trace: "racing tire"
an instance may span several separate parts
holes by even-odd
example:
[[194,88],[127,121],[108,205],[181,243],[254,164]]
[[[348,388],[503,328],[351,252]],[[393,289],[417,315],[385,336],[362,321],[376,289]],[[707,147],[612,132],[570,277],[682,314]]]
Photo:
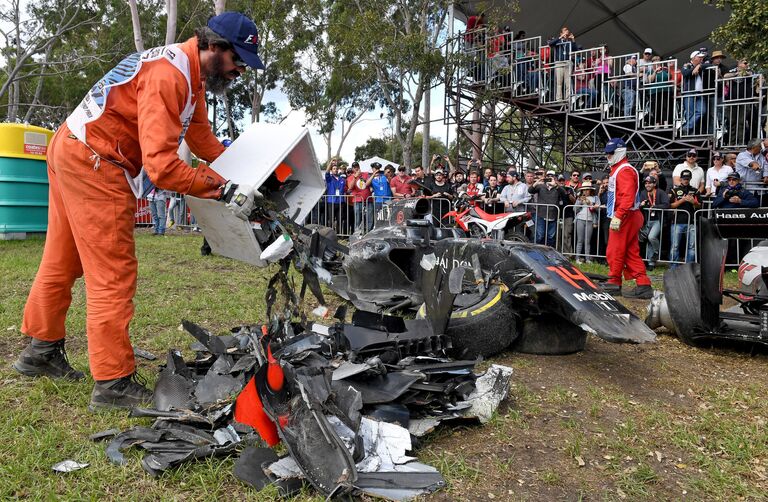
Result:
[[505,231],[504,240],[514,242],[529,243],[530,239],[523,233],[514,229],[509,229]]
[[523,320],[522,332],[513,347],[514,351],[528,354],[547,355],[564,355],[582,351],[586,345],[587,332],[563,318],[558,316],[537,316]]
[[704,329],[700,316],[701,310],[701,303],[699,282],[700,278],[700,268],[698,263],[688,263],[666,271],[664,275],[664,290],[667,306],[675,333],[682,342],[688,345],[697,346],[695,339],[696,333]]
[[322,237],[326,238],[335,242],[338,242],[338,238],[336,232],[333,228],[326,226],[318,224],[308,224],[304,227],[311,230],[316,230]]
[[463,353],[460,357],[467,359],[474,359],[480,356],[485,358],[501,352],[508,348],[518,336],[517,321],[516,315],[504,296],[507,287],[493,284],[477,303],[461,309],[454,310],[449,321],[446,335],[450,338],[453,348]]

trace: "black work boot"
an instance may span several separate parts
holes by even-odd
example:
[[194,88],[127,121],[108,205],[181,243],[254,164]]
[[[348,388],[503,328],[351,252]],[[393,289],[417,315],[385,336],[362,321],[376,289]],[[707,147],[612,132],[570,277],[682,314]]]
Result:
[[626,292],[622,295],[626,298],[639,299],[653,299],[653,290],[652,286],[648,285],[638,285],[632,290]]
[[153,393],[145,386],[146,382],[136,373],[118,379],[102,381],[96,381],[92,393],[89,408],[92,411],[98,411],[104,409],[127,409],[152,402]]
[[21,353],[16,361],[12,365],[15,370],[24,375],[33,377],[46,376],[53,378],[64,378],[72,380],[78,380],[84,377],[83,373],[74,369],[69,363],[64,346],[64,339],[53,342],[45,341],[32,338],[30,342]]
[[622,296],[621,285],[616,284],[608,282],[604,282],[600,285],[604,292],[608,293],[614,296]]

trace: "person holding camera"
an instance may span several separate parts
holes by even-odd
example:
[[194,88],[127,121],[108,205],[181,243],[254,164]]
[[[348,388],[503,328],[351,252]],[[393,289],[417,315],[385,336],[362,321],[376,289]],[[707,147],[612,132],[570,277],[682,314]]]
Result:
[[552,58],[555,68],[555,101],[561,101],[570,97],[572,93],[571,77],[572,73],[571,52],[582,48],[575,43],[575,37],[567,26],[563,26],[558,37],[549,40],[548,44],[552,52]]
[[[326,193],[320,216],[320,223],[323,225],[340,229],[345,219],[344,204],[346,183],[344,177],[339,175],[338,164],[338,159],[332,157],[327,166],[325,175]],[[335,222],[339,222],[337,227]]]
[[558,223],[558,209],[560,201],[567,197],[564,190],[558,183],[554,171],[548,171],[542,180],[537,181],[528,190],[529,193],[536,196],[536,243],[543,244],[554,247],[556,243],[556,235]]
[[591,254],[591,242],[593,230],[598,227],[598,209],[600,206],[600,200],[595,194],[594,187],[590,181],[586,181],[577,189],[578,195],[575,204],[575,213],[574,217],[575,223],[576,245],[575,251],[577,263],[583,263],[585,259],[587,263],[592,263]]
[[716,196],[712,204],[712,209],[721,208],[752,208],[759,207],[759,199],[751,192],[743,188],[739,174],[735,172],[731,172],[726,177],[726,183],[719,188]]
[[659,258],[660,248],[660,238],[662,226],[662,210],[670,207],[669,197],[665,191],[658,187],[658,182],[655,176],[650,175],[645,177],[644,182],[644,189],[639,193],[640,207],[644,214],[645,222],[639,233],[640,242],[647,242],[645,257],[648,261],[647,270],[654,270],[656,262]]
[[455,169],[449,158],[447,154],[444,155],[434,154],[431,159],[428,172],[432,173],[437,169],[442,169],[448,173],[452,173]]
[[727,174],[734,171],[730,167],[724,164],[722,153],[714,152],[712,159],[713,159],[713,166],[708,169],[706,173],[705,190],[705,196],[710,197],[715,197],[720,187],[726,185],[726,180]]

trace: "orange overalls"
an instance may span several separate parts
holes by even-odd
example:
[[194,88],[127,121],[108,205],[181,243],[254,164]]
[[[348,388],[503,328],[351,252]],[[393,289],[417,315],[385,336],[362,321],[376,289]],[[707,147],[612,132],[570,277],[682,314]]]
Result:
[[[128,328],[134,312],[133,297],[136,291],[137,271],[133,234],[136,199],[125,175],[136,176],[143,165],[149,179],[160,188],[205,198],[218,198],[226,180],[204,164],[195,169],[179,159],[177,152],[183,128],[181,116],[187,113],[188,127],[185,138],[192,152],[208,162],[216,158],[225,150],[212,133],[207,118],[204,84],[201,80],[197,41],[194,37],[183,43],[171,46],[164,57],[161,49],[151,49],[142,54],[140,66],[135,64],[139,56],[129,56],[104,78],[130,73],[130,64],[134,64],[135,74],[109,89],[108,94],[97,83],[80,106],[81,119],[86,113],[90,121],[71,122],[78,110],[67,120],[80,134],[75,135],[68,124],[61,125],[48,148],[49,204],[48,230],[42,260],[25,307],[22,332],[39,340],[56,341],[65,337],[65,316],[71,302],[71,289],[76,278],[84,275],[87,301],[87,331],[90,369],[95,380],[111,380],[134,373],[135,364]],[[95,96],[104,96],[101,113],[95,119],[84,103]],[[171,60],[186,62],[185,72]]]

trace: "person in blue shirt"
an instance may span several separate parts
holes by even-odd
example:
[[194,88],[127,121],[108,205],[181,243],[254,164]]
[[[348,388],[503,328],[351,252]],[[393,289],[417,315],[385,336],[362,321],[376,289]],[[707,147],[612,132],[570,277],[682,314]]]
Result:
[[743,188],[740,182],[741,180],[740,174],[736,172],[732,172],[727,175],[727,185],[723,185],[718,188],[717,194],[712,203],[712,208],[755,208],[759,206],[759,199],[751,192]]
[[[370,186],[373,193],[374,204],[373,205],[373,214],[368,214],[368,231],[372,229],[377,218],[377,215],[382,208],[384,203],[390,200],[393,196],[389,181],[381,167],[381,163],[375,162],[371,164],[373,175],[367,180],[367,186]],[[366,207],[371,211],[371,204]]]
[[338,160],[334,158],[329,161],[325,174],[326,192],[324,199],[324,204],[320,204],[320,211],[319,220],[320,224],[334,228],[338,233],[343,226],[346,214],[345,207],[345,189],[346,185],[344,177],[340,176],[338,168]]

